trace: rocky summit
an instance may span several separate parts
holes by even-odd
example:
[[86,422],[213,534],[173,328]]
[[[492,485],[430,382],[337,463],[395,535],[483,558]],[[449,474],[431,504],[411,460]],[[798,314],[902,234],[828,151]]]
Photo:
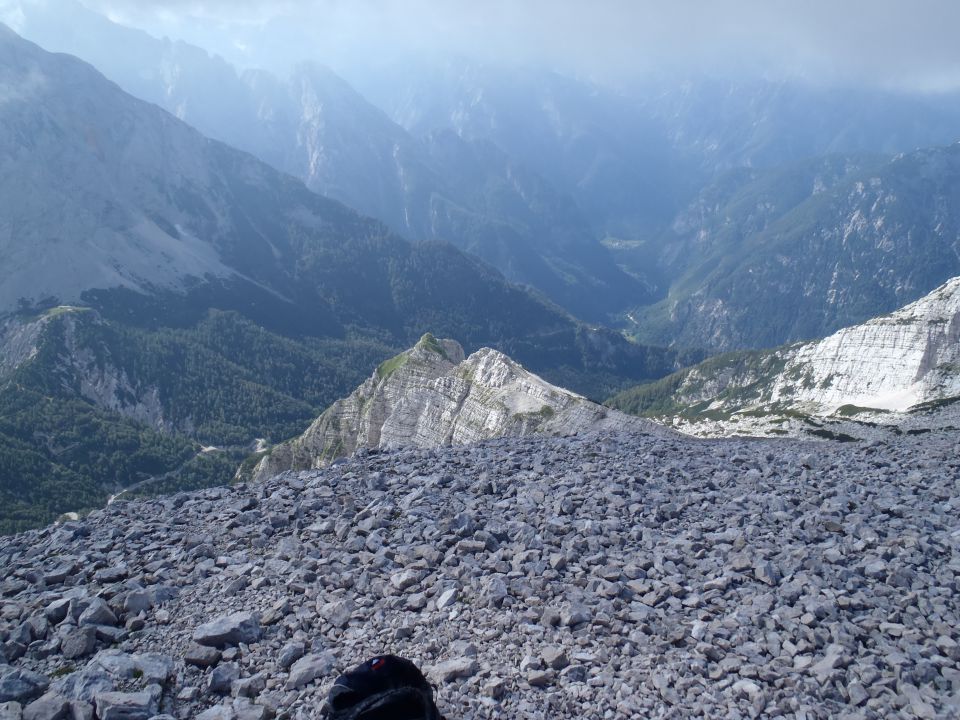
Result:
[[320,468],[359,449],[430,448],[454,444],[465,444],[496,437],[629,429],[666,432],[660,426],[589,401],[585,397],[548,383],[496,349],[482,348],[465,359],[462,345],[451,339],[439,339],[426,333],[414,347],[386,361],[353,394],[333,404],[299,437],[275,447],[261,458],[253,474],[258,480],[289,470]]
[[781,440],[700,440],[674,435],[615,432],[559,437],[500,438],[469,446],[362,452],[325,469],[286,473],[266,481],[112,505],[77,521],[0,539],[0,642],[0,718],[315,718],[336,673],[372,655],[389,651],[414,659],[437,685],[438,705],[448,718],[947,718],[960,714],[960,530],[957,495],[960,467],[956,432],[932,432],[871,443],[816,443]]

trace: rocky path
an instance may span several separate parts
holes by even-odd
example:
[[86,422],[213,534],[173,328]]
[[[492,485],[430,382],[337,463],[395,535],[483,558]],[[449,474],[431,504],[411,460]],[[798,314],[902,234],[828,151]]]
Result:
[[960,457],[956,433],[930,433],[870,444],[834,444],[621,435],[499,440],[464,448],[365,455],[321,471],[280,476],[260,485],[236,486],[142,502],[118,502],[84,520],[0,540],[0,638],[6,665],[0,665],[0,718],[246,718],[314,718],[335,673],[373,654],[391,651],[414,659],[436,681],[440,708],[451,718],[950,718],[960,714]]

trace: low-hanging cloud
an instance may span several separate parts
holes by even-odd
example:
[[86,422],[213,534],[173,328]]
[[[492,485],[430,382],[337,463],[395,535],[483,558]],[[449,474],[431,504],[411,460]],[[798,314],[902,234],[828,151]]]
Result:
[[750,69],[759,74],[792,74],[815,80],[864,82],[929,89],[952,88],[960,85],[960,44],[956,40],[956,28],[960,27],[960,3],[955,0],[682,0],[482,0],[150,0],[85,0],[86,4],[127,23],[208,46],[249,64],[284,64],[309,57],[333,64],[377,59],[412,52],[456,53],[481,59],[544,64],[579,73],[620,78],[660,69],[681,71]]

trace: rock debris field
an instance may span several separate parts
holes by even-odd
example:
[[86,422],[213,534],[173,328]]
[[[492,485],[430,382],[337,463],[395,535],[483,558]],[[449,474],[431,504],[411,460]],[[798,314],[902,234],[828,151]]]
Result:
[[496,440],[469,447],[364,454],[321,471],[281,475],[269,481],[113,505],[80,521],[0,539],[0,637],[5,664],[0,665],[0,718],[315,718],[336,673],[375,654],[391,652],[410,657],[436,682],[438,705],[448,718],[946,718],[960,715],[960,498],[960,457],[957,433],[933,432],[886,441],[839,444],[770,440],[696,440],[659,433]]

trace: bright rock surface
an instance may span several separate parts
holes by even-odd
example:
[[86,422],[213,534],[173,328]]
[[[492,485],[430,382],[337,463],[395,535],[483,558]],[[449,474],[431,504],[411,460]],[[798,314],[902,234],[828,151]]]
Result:
[[825,414],[847,404],[883,410],[904,411],[917,404],[960,394],[960,278],[954,278],[930,294],[896,312],[840,331],[818,342],[802,345],[793,352],[783,371],[773,384],[771,393],[773,401],[787,400],[797,405],[810,404]]
[[331,405],[300,437],[276,447],[260,463],[254,474],[261,479],[286,470],[319,468],[360,449],[428,448],[467,444],[494,437],[536,434],[559,435],[586,431],[635,429],[662,432],[654,424],[610,409],[544,381],[498,351],[484,347],[465,359],[462,347],[453,340],[437,340],[428,334],[409,350],[384,363],[352,395]]

